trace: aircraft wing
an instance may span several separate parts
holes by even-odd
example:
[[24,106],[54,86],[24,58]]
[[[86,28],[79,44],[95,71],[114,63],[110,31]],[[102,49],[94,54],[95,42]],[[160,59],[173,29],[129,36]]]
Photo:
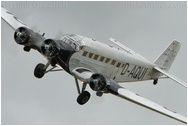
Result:
[[146,58],[137,53],[133,50],[127,47],[119,42],[113,38],[109,38],[109,40],[122,49],[126,52],[134,56],[138,56],[137,57],[142,59],[147,60]]
[[165,107],[151,101],[143,97],[124,88],[119,88],[117,91],[119,97],[120,95],[120,97],[132,102],[144,107],[159,113],[174,119],[183,123],[187,124],[187,118],[173,111],[172,111]]
[[110,89],[113,89],[113,93],[111,94],[115,94],[115,95],[120,97],[124,99],[134,103],[151,110],[164,115],[168,117],[172,118],[183,123],[187,124],[187,118],[173,111],[172,111],[166,107],[160,105],[143,97],[142,97],[138,94],[132,92],[120,86],[117,86],[118,84],[112,81],[113,84],[111,85]]
[[[104,76],[100,74],[96,74],[92,71],[86,68],[80,67],[79,68],[75,68],[72,72],[73,75],[77,78],[84,82],[86,82],[91,83],[95,78],[95,82],[96,86],[102,87],[104,85],[104,82],[106,82],[105,91],[112,94],[116,96],[118,96],[124,99],[137,104],[141,106],[159,113],[174,119],[179,121],[183,123],[187,123],[187,118],[167,108],[149,100],[145,98],[122,87],[113,80]],[[97,76],[95,75],[100,75],[103,77],[99,77],[97,80],[101,79],[102,80],[98,82],[100,83],[103,83],[102,85],[100,84],[96,84],[96,80]],[[93,89],[97,89],[99,88],[95,88]]]
[[7,10],[5,8],[1,7],[1,17],[9,26],[15,30],[20,27],[23,26],[29,28],[28,26],[21,21],[11,13]]
[[136,51],[134,51],[131,49],[125,46],[113,38],[109,38],[109,40],[121,48],[128,53],[132,54],[133,55],[137,54],[134,52]]

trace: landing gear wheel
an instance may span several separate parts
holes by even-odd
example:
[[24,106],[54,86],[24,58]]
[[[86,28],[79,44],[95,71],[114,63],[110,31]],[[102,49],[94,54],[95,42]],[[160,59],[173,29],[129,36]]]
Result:
[[86,103],[90,98],[90,93],[87,91],[82,92],[78,97],[77,100],[78,104],[82,105]]
[[37,78],[42,78],[44,76],[45,72],[44,68],[45,66],[46,65],[39,63],[41,64],[38,64],[35,68],[34,72],[34,76]]

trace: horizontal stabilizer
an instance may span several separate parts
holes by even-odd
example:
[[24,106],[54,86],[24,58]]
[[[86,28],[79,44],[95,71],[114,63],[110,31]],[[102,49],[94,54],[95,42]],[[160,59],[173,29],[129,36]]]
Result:
[[153,68],[155,69],[168,77],[173,80],[185,87],[187,88],[187,84],[183,81],[173,75],[172,75],[166,71],[161,69],[162,68],[156,67]]

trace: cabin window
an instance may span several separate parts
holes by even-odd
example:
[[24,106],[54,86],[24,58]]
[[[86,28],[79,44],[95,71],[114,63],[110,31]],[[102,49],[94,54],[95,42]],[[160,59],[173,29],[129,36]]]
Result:
[[105,57],[101,56],[100,61],[103,62]]
[[99,55],[95,55],[94,58],[96,61],[98,59]]
[[116,62],[116,60],[112,60],[111,65],[114,65]]
[[89,58],[92,58],[93,54],[94,53],[89,53]]
[[105,62],[106,63],[108,63],[110,60],[108,57]]
[[89,53],[86,51],[84,51],[82,55],[83,56],[85,56]]
[[117,67],[120,67],[121,63],[119,63],[118,62]]

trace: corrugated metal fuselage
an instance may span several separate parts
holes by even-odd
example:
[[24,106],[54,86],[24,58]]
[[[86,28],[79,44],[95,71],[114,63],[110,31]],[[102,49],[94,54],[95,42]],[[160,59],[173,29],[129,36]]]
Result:
[[153,68],[154,64],[144,59],[138,55],[133,55],[129,53],[114,47],[104,44],[92,39],[88,38],[84,38],[83,41],[85,42],[85,46],[80,50],[74,53],[71,57],[69,63],[69,67],[70,71],[78,67],[82,67],[87,68],[91,70],[96,73],[100,73],[108,77],[113,79],[117,82],[124,82],[139,81],[146,80],[157,79],[159,75]]

